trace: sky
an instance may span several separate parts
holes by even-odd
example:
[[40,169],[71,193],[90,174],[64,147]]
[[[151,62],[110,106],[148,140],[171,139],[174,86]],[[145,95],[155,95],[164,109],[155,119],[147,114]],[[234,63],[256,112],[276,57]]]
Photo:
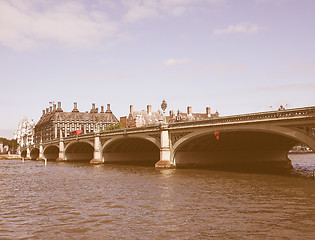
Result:
[[275,110],[281,105],[291,108],[315,106],[315,0],[309,0],[0,0],[0,112],[0,136],[12,138],[20,120],[26,116],[30,120],[38,121],[44,108],[49,107],[49,102],[62,102],[63,111],[71,111],[76,100],[79,111],[89,111],[93,102],[98,107],[111,103],[111,109],[117,118],[128,115],[131,103],[138,110],[146,109],[146,105],[151,104],[153,112],[158,110],[164,98],[170,110],[186,112],[187,106],[192,106],[193,112],[205,112],[205,108],[209,106],[212,112],[218,111],[221,116]]

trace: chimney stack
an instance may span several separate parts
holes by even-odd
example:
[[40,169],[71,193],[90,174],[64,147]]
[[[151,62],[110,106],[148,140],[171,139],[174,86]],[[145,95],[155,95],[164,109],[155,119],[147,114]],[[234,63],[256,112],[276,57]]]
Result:
[[50,113],[49,112],[49,108],[46,108],[46,114]]
[[98,108],[96,108],[96,113],[98,113]]
[[90,112],[91,113],[97,113],[97,111],[95,107],[95,103],[92,103],[92,108]]
[[53,104],[53,111],[56,111],[56,104]]
[[61,102],[58,102],[57,104],[57,108],[56,112],[63,112],[62,108],[61,107]]
[[49,111],[51,114],[52,110],[52,106],[49,107]]
[[172,110],[171,109],[169,113],[171,118],[175,117],[174,116],[174,111]]
[[45,110],[42,110],[43,115],[45,115]]
[[110,104],[107,104],[107,108],[106,112],[109,113],[113,112],[110,110]]
[[104,106],[101,106],[101,112],[99,113],[104,113]]
[[133,114],[133,105],[130,105],[130,114]]
[[210,107],[206,107],[206,113],[208,117],[211,117]]
[[74,102],[74,107],[72,111],[73,112],[79,112],[79,110],[77,108],[77,102]]
[[151,109],[152,111],[152,106],[151,105],[147,105],[147,114],[151,115],[152,114]]
[[192,114],[192,108],[193,107],[189,106],[187,108],[187,114],[191,116]]

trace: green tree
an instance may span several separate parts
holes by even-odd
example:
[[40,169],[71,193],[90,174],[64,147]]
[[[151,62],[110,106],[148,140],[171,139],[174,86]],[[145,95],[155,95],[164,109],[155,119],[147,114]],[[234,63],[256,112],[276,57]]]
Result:
[[8,145],[10,150],[15,150],[17,146],[17,140],[13,139],[9,140],[5,138],[1,137],[0,138],[0,144],[2,141],[3,145],[4,146]]
[[113,125],[110,125],[106,126],[105,131],[111,130],[122,129],[124,128],[120,122],[117,123]]

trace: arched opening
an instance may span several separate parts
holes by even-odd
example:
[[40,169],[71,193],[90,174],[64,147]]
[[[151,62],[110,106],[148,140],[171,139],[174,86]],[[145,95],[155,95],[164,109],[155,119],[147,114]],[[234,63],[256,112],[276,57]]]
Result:
[[43,154],[44,156],[48,161],[51,160],[53,161],[57,159],[59,155],[59,148],[56,146],[49,146],[47,147],[46,147]]
[[295,174],[302,175],[313,176],[314,174],[314,165],[315,153],[308,145],[301,143],[300,144],[293,146],[291,150],[289,152],[288,157],[291,161],[294,171]]
[[288,158],[288,153],[291,148],[298,143],[296,140],[289,137],[273,133],[254,131],[231,131],[227,132],[219,132],[219,140],[213,133],[201,135],[188,140],[179,145],[175,151],[175,161],[177,167],[205,167],[205,166],[223,169],[239,169],[246,170],[257,169],[266,170],[272,168],[287,168],[291,166],[291,162]]
[[84,142],[76,142],[71,144],[66,148],[65,155],[65,159],[68,161],[89,161],[93,159],[94,149],[95,148],[88,143]]
[[21,152],[21,157],[24,158],[26,158],[27,152],[28,151],[24,150]]
[[308,146],[304,144],[299,144],[294,146],[290,149],[289,154],[300,154],[309,153],[313,153],[312,149]]
[[121,163],[130,165],[134,165],[153,166],[159,160],[160,154],[159,155],[160,150],[155,144],[148,140],[141,138],[137,138],[125,137],[116,140],[107,145],[103,150],[103,154],[104,162],[109,163]]
[[39,149],[37,148],[33,148],[30,153],[31,160],[36,160],[39,156]]

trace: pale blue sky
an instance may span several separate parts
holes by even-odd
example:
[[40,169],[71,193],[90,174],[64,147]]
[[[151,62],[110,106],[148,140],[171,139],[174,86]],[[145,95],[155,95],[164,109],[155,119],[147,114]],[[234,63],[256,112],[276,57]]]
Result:
[[185,111],[188,105],[192,106],[194,112],[204,112],[207,105],[213,113],[217,109],[221,115],[226,115],[270,110],[269,105],[276,109],[281,104],[286,104],[289,108],[315,105],[315,1],[311,0],[91,0],[87,1],[51,0],[0,0],[0,78],[1,84],[0,107],[1,114],[0,125],[0,135],[11,138],[20,120],[25,116],[38,122],[43,109],[49,106],[50,101],[61,102],[65,111],[72,111],[73,102],[77,100],[79,111],[90,110],[92,103],[96,103],[97,107],[110,103],[113,112],[118,118],[128,114],[130,103],[137,109],[145,109],[147,104],[151,104],[155,112],[164,97],[169,105],[168,109]]

